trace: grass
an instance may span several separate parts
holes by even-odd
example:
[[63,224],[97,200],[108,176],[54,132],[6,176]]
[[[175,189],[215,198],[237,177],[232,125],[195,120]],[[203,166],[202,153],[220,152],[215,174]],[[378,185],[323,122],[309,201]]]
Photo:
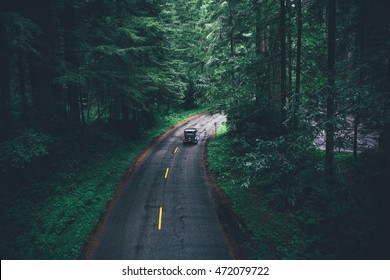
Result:
[[1,189],[1,208],[0,251],[1,259],[78,259],[85,242],[99,220],[101,215],[114,192],[123,175],[139,154],[144,151],[152,140],[176,124],[195,114],[205,110],[201,109],[172,114],[161,119],[155,127],[144,134],[142,141],[123,141],[111,146],[99,145],[91,146],[75,151],[70,151],[63,163],[61,164],[62,168],[57,172],[48,176],[44,181],[32,182],[28,185],[13,189]]

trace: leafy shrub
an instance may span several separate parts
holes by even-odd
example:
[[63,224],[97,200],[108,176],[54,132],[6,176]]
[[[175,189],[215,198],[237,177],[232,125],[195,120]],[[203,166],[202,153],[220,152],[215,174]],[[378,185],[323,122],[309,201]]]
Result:
[[[380,151],[366,151],[355,158],[350,153],[335,153],[335,185],[331,189],[326,183],[324,175],[324,152],[316,149],[312,144],[310,133],[292,134],[288,136],[265,140],[256,140],[250,145],[244,137],[227,132],[229,136],[216,137],[210,144],[208,153],[210,166],[217,176],[219,184],[231,200],[235,210],[244,219],[248,229],[252,234],[253,241],[248,241],[247,245],[253,254],[253,258],[312,259],[388,259],[390,250],[390,242],[388,238],[390,227],[388,216],[390,209],[388,199],[390,192],[389,162],[386,154]],[[281,175],[286,176],[286,186],[281,186]]]
[[27,129],[18,131],[15,137],[11,139],[0,144],[0,168],[2,171],[6,171],[11,168],[15,168],[19,169],[24,168],[30,164],[35,160],[49,155],[49,146],[53,139],[48,135],[42,132],[31,129]]
[[273,205],[274,209],[279,210],[283,210],[290,209],[294,207],[297,201],[295,192],[293,188],[292,187],[288,187],[286,188],[273,188],[266,196],[267,199],[270,204]]

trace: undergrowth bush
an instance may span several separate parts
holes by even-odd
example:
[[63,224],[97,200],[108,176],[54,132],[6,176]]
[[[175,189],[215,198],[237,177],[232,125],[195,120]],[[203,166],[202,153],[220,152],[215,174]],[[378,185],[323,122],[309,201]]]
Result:
[[52,135],[41,131],[31,130],[17,132],[15,138],[0,144],[0,195],[0,224],[0,259],[79,259],[82,248],[90,233],[98,222],[101,215],[126,170],[151,141],[172,126],[192,115],[205,110],[199,109],[179,113],[174,116],[163,117],[159,125],[148,131],[142,131],[142,135],[128,136],[132,133],[141,133],[123,125],[122,129],[127,129],[127,133],[117,133],[118,127],[110,127],[109,123],[97,123],[75,126],[72,130],[58,131]]
[[0,143],[0,170],[5,173],[7,170],[12,168],[17,169],[21,169],[26,167],[31,164],[36,160],[43,157],[49,155],[49,146],[53,140],[49,135],[43,132],[37,130],[31,129],[27,129],[23,130],[20,130],[15,133],[14,137],[4,142]]
[[[219,185],[229,197],[235,210],[244,220],[253,240],[247,242],[253,258],[266,259],[378,259],[389,258],[390,240],[386,237],[390,229],[389,220],[386,213],[390,213],[390,207],[388,201],[390,180],[388,175],[389,165],[385,155],[374,151],[368,151],[360,155],[355,160],[350,153],[337,153],[335,158],[336,184],[330,189],[325,182],[323,165],[324,152],[317,150],[311,143],[309,136],[294,134],[288,136],[265,140],[258,140],[250,145],[242,137],[238,138],[232,133],[224,132],[210,142],[208,157],[210,168],[216,174]],[[284,175],[285,185],[281,184]],[[240,143],[246,148],[240,149]]]

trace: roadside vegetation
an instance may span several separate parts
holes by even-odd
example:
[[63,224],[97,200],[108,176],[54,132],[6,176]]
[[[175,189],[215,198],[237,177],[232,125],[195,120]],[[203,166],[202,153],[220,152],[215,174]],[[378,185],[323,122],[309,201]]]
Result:
[[[173,113],[159,119],[155,127],[142,133],[139,139],[127,139],[98,127],[83,128],[66,140],[47,135],[30,134],[23,139],[31,142],[30,146],[39,151],[45,151],[43,155],[36,153],[30,161],[21,157],[29,150],[19,150],[17,141],[8,144],[12,150],[7,150],[6,145],[1,146],[1,161],[3,169],[9,162],[4,158],[18,160],[18,164],[5,170],[0,174],[0,178],[2,183],[0,199],[1,215],[0,249],[1,259],[79,259],[83,246],[89,235],[98,222],[101,215],[114,192],[122,177],[134,161],[139,153],[145,150],[152,140],[171,127],[189,117],[206,109],[205,108]],[[21,143],[20,149],[24,148]]]
[[175,55],[175,45],[170,36],[171,32],[163,14],[163,5],[154,1],[86,1],[82,0],[58,1],[16,1],[6,0],[1,2],[0,15],[0,204],[0,255],[2,259],[78,259],[84,242],[95,225],[126,169],[131,165],[138,153],[144,150],[151,140],[173,125],[194,113],[202,106],[198,99],[204,95],[204,90],[190,82],[187,63]]
[[[374,150],[360,154],[356,160],[351,153],[336,153],[336,180],[334,189],[328,189],[323,172],[323,161],[324,153],[308,143],[296,143],[296,150],[287,155],[281,164],[281,155],[276,148],[280,144],[278,139],[271,141],[257,141],[253,146],[249,146],[225,126],[218,128],[216,137],[210,141],[208,148],[208,161],[210,170],[216,175],[217,184],[226,193],[235,211],[244,222],[243,231],[248,232],[252,238],[244,244],[251,253],[253,259],[388,259],[390,243],[387,237],[390,227],[387,215],[390,210],[386,199],[389,195],[388,186],[390,182],[386,170],[386,157]],[[288,186],[284,188],[279,188],[281,172],[284,164],[295,165]],[[247,147],[242,153],[243,146]]]
[[[345,0],[186,0],[65,0],[32,1],[26,0],[2,0],[0,11],[0,131],[1,253],[3,258],[77,258],[83,242],[98,218],[125,168],[152,138],[167,128],[167,116],[210,104],[227,115],[227,132],[211,142],[210,161],[221,185],[230,196],[237,211],[245,218],[254,238],[250,247],[255,258],[389,258],[389,207],[390,187],[390,103],[389,0]],[[318,151],[313,142],[320,134],[325,151]]]

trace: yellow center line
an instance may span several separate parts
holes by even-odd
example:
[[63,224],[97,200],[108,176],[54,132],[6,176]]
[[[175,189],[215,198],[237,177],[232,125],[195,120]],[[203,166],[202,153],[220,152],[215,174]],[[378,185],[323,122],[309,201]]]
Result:
[[169,169],[170,168],[167,168],[165,174],[164,178],[166,179],[168,177]]
[[159,214],[158,229],[159,230],[161,230],[162,224],[162,207],[160,207]]
[[179,147],[176,147],[173,153],[174,153],[174,154],[178,151]]

